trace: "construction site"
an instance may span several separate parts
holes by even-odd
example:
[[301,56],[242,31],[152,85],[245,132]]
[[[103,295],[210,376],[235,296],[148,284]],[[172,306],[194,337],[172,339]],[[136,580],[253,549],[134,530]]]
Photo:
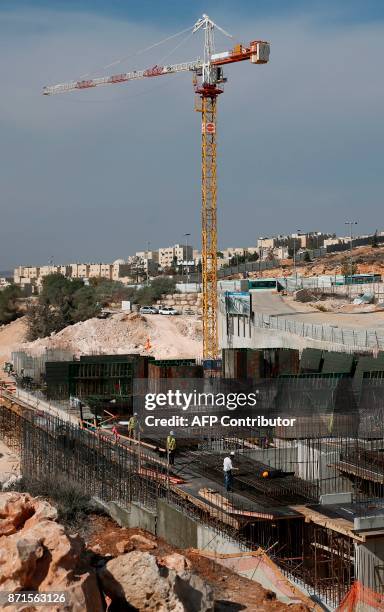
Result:
[[[283,601],[296,601],[300,591],[328,609],[350,610],[349,603],[359,590],[363,610],[383,609],[384,499],[383,411],[384,356],[350,355],[307,349],[302,352],[286,349],[225,349],[221,359],[209,364],[188,360],[159,360],[138,355],[90,355],[74,360],[46,361],[41,375],[42,358],[19,353],[13,355],[18,386],[16,390],[11,383],[3,384],[0,418],[3,441],[21,453],[21,473],[37,479],[47,473],[60,474],[80,484],[127,525],[145,528],[181,548],[209,549],[241,573],[277,590]],[[280,426],[230,428],[225,436],[218,430],[192,432],[188,427],[176,430],[177,450],[174,466],[167,459],[166,437],[146,432],[130,439],[127,426],[135,404],[135,381],[148,384],[151,391],[184,384],[188,380],[204,389],[236,389],[240,381],[251,388],[258,386],[267,399],[263,408],[264,416],[294,415],[297,423],[289,430]],[[234,452],[233,492],[227,493],[223,485],[223,458]],[[275,578],[265,575],[266,569],[252,553],[262,550],[274,564]],[[293,587],[289,594],[279,588],[279,571]],[[246,414],[257,414],[248,406]]]
[[[201,182],[202,310],[193,319],[167,323],[136,314],[113,314],[108,321],[92,318],[30,343],[18,342],[9,350],[0,385],[0,438],[20,459],[20,474],[26,481],[37,481],[48,476],[79,485],[95,504],[124,528],[139,528],[179,549],[191,550],[270,590],[280,603],[311,611],[366,612],[384,610],[384,361],[381,308],[363,315],[353,312],[342,314],[344,323],[329,321],[319,309],[294,306],[287,300],[297,288],[297,278],[286,282],[283,301],[279,279],[264,279],[264,286],[235,275],[221,287],[217,272],[217,207],[216,144],[217,102],[226,81],[223,68],[247,60],[253,67],[269,63],[270,45],[265,40],[254,40],[217,53],[214,32],[231,36],[205,14],[188,31],[188,35],[204,32],[203,59],[47,86],[42,94],[50,96],[183,72],[192,73],[196,109],[201,115]],[[194,394],[195,400],[180,411],[167,398],[169,392]],[[148,423],[147,398],[162,398],[152,415],[161,423],[154,428]],[[205,406],[200,396],[224,397],[224,405]],[[232,407],[228,398],[241,398],[243,403]],[[229,460],[231,481],[225,472]],[[246,398],[257,394],[257,403]]]

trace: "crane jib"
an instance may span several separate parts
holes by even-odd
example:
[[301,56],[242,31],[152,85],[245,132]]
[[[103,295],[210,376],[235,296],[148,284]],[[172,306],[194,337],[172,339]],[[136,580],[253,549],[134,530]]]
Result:
[[200,60],[190,62],[186,62],[170,65],[160,66],[156,65],[148,69],[129,72],[91,79],[87,79],[45,87],[43,90],[43,95],[50,95],[72,91],[79,89],[83,89],[92,88],[103,85],[114,84],[145,78],[152,77],[181,72],[198,70],[202,65]]

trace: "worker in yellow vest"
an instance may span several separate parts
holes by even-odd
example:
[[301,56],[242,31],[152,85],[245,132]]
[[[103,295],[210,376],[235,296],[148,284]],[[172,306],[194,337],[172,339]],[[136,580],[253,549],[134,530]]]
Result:
[[167,438],[166,448],[167,452],[168,461],[170,465],[174,465],[176,449],[176,440],[174,435],[174,431],[170,431],[170,433]]
[[138,416],[136,411],[130,418],[128,424],[128,436],[130,439],[130,444],[132,440],[132,439],[136,440],[138,433],[139,427]]

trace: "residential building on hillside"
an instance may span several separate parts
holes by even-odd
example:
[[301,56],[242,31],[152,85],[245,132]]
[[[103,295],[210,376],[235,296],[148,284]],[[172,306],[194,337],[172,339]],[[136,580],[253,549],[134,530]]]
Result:
[[163,269],[168,268],[175,264],[180,265],[186,262],[193,260],[193,246],[187,245],[175,244],[177,245],[161,248],[159,250],[159,266]]

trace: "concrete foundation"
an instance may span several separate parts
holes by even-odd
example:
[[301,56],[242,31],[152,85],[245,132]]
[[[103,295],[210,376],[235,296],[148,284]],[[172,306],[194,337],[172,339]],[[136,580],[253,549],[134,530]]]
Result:
[[140,504],[133,502],[126,508],[123,507],[118,503],[114,501],[109,502],[105,502],[97,498],[93,498],[96,505],[110,516],[119,526],[129,528],[139,528],[156,535],[157,529],[157,514]]

